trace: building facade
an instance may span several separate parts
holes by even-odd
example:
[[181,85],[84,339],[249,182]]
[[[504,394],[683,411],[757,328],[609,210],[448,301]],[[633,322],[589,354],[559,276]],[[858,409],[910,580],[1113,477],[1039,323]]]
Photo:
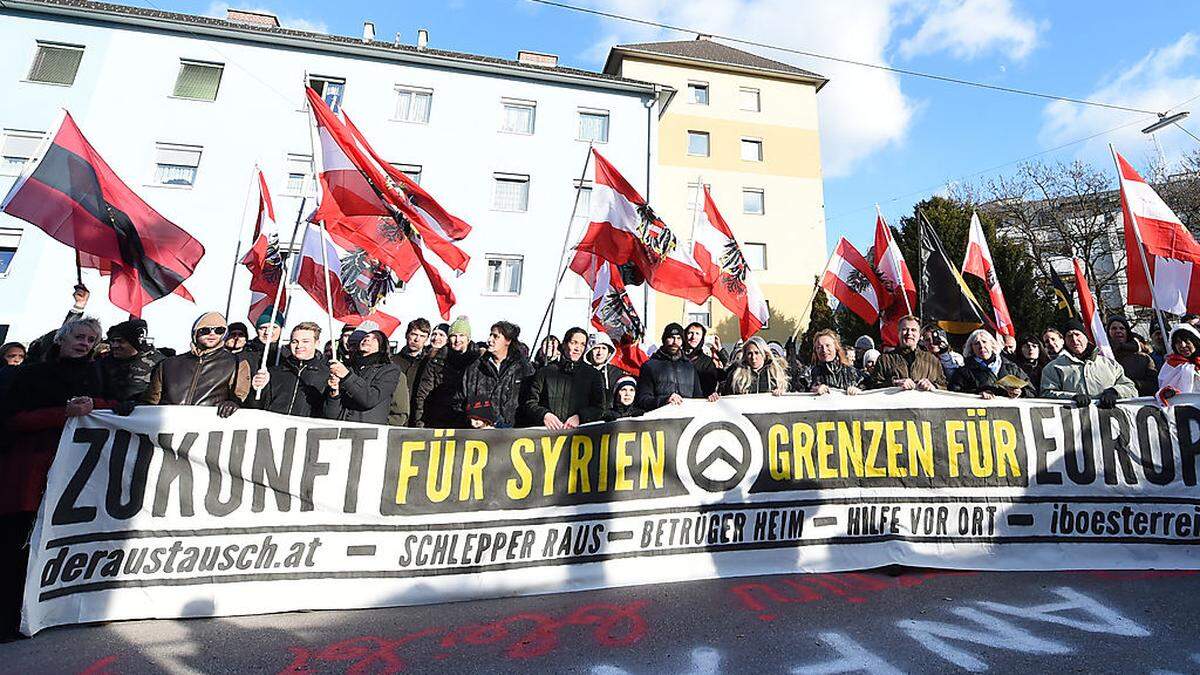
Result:
[[[472,258],[466,275],[449,279],[459,301],[452,313],[469,316],[477,339],[483,339],[491,322],[506,318],[524,327],[523,340],[532,341],[556,285],[565,237],[579,237],[587,216],[587,192],[573,223],[571,217],[589,142],[593,143],[637,185],[646,185],[658,145],[654,107],[661,88],[621,77],[561,67],[553,56],[532,53],[510,60],[433,49],[422,30],[416,45],[374,40],[374,25],[365,24],[362,38],[324,35],[280,28],[273,16],[234,11],[220,19],[75,0],[16,0],[0,7],[0,40],[8,57],[0,61],[3,162],[0,166],[0,194],[6,193],[62,107],[70,111],[86,136],[118,174],[153,207],[201,241],[207,252],[187,285],[197,303],[170,296],[148,306],[144,315],[158,346],[185,346],[192,321],[201,311],[224,309],[238,242],[249,239],[247,195],[256,163],[263,169],[273,195],[282,238],[286,243],[300,214],[314,207],[310,122],[302,85],[311,84],[333,105],[343,107],[384,158],[418,179],[447,209],[475,228],[460,245]],[[72,251],[26,223],[0,213],[0,333],[25,341],[57,326],[69,304],[75,273]],[[419,272],[408,287],[391,295],[381,309],[405,321],[418,316],[438,318],[433,293]],[[553,327],[556,332],[586,322],[590,293],[570,278],[559,292]],[[84,280],[94,294],[88,310],[108,326],[127,317],[107,301],[107,281],[85,269]],[[324,319],[323,311],[295,286],[287,324]],[[248,273],[237,265],[230,320],[244,320],[249,301]]]
[[[695,40],[619,45],[611,49],[604,72],[667,86],[675,94],[660,105],[656,177],[650,202],[681,239],[691,236],[700,182],[709,185],[715,202],[737,237],[771,309],[771,322],[763,332],[770,339],[785,340],[796,326],[805,322],[816,275],[822,271],[827,255],[816,95],[828,80],[819,75],[700,37]],[[668,322],[696,320],[716,328],[727,341],[737,333],[736,320],[715,301],[697,307],[678,298],[656,294],[652,336]]]

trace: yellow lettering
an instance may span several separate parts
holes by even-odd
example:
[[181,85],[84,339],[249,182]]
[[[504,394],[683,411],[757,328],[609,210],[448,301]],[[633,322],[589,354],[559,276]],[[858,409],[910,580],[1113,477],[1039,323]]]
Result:
[[563,451],[567,437],[563,434],[552,438],[542,436],[541,440],[544,468],[543,496],[553,496],[554,481],[557,465]]
[[637,432],[621,432],[617,434],[615,453],[615,464],[614,491],[628,491],[633,489],[633,483],[625,475],[626,469],[632,465],[633,460],[628,451],[628,444],[636,440]]
[[793,479],[807,478],[816,479],[817,475],[813,454],[815,436],[811,425],[797,422],[793,424],[792,430],[794,465]]
[[830,421],[823,421],[816,424],[817,444],[819,462],[818,467],[820,479],[833,478],[838,478],[837,470],[829,465],[829,459],[833,456],[834,448],[829,439],[829,435],[835,428],[835,423]]
[[860,421],[839,423],[840,476],[845,477],[861,477],[863,473],[862,429]]
[[1016,447],[1016,429],[1011,422],[1004,420],[995,420],[992,425],[995,436],[998,475],[1003,476],[1011,475],[1016,476],[1021,476],[1020,467],[1015,453]]
[[[916,477],[922,473],[928,477],[934,477],[934,459],[932,433],[932,424],[927,421],[921,421],[921,437],[917,436],[915,427],[909,426],[909,456],[908,475]],[[920,466],[920,472],[918,468],[918,462]]]
[[[452,487],[452,480],[454,464],[453,440],[444,441],[447,447],[443,449],[443,441],[434,440],[431,444],[426,488],[429,501],[433,503],[440,503],[449,497]],[[440,431],[434,433],[440,435]]]
[[599,463],[598,465],[599,475],[597,483],[597,492],[603,492],[607,491],[608,481],[609,457],[609,443],[610,435],[606,433],[601,435],[599,447]]
[[770,426],[767,433],[768,449],[768,457],[767,455],[769,474],[773,480],[788,480],[791,476],[788,451],[780,449],[780,445],[787,443],[787,426],[777,423]]
[[570,467],[568,477],[568,493],[573,494],[580,492],[587,493],[591,491],[588,470],[588,466],[593,454],[592,442],[590,437],[585,435],[577,435],[572,437]]
[[965,428],[966,424],[961,420],[947,420],[945,424],[948,457],[949,477],[953,478],[960,476],[959,465],[959,457],[965,450],[965,449],[958,436]]
[[886,445],[887,469],[887,475],[891,477],[906,477],[906,472],[898,465],[898,457],[904,451],[904,447],[902,443],[898,442],[897,435],[904,430],[906,423],[901,420],[890,420],[885,423]]
[[652,481],[656,489],[661,489],[663,485],[663,476],[665,456],[665,433],[661,431],[656,431],[653,438],[649,432],[642,432],[641,457],[640,489],[646,490]]
[[460,486],[459,501],[478,500],[483,500],[483,472],[487,463],[488,447],[485,441],[469,440],[464,443],[463,453],[463,478]]
[[534,441],[528,438],[521,438],[514,441],[511,447],[511,459],[514,470],[519,478],[510,478],[506,483],[506,494],[510,499],[519,500],[526,498],[530,493],[532,485],[532,473],[522,454],[536,452]]
[[413,462],[412,454],[424,450],[424,441],[417,441],[411,440],[402,442],[396,494],[396,504],[406,504],[407,494],[409,482],[420,472]]
[[882,468],[877,465],[878,454],[884,431],[884,421],[876,420],[864,422],[863,429],[872,433],[864,465],[865,476],[869,478],[885,477],[886,473]]
[[973,475],[980,478],[990,477],[994,471],[993,458],[991,452],[991,440],[988,435],[990,425],[986,420],[978,423],[969,425],[973,431],[968,438],[970,462]]

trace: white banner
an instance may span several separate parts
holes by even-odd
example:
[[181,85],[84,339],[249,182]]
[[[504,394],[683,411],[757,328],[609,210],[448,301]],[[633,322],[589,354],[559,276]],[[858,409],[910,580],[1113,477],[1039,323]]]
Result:
[[884,392],[855,396],[734,397],[665,408],[644,417],[561,432],[540,429],[440,431],[339,423],[244,410],[222,421],[211,408],[144,407],[125,419],[104,412],[72,420],[65,428],[33,535],[22,628],[29,635],[49,626],[93,621],[389,606],[767,573],[844,571],[892,564],[963,569],[1197,568],[1200,564],[1200,496],[1196,489],[1200,436],[1200,397],[1180,396],[1170,408],[1146,405],[1078,409],[1047,401],[992,401],[946,393]]

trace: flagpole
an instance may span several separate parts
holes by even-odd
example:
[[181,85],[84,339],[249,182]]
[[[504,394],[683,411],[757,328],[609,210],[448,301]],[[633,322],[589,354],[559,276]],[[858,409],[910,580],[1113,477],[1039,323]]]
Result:
[[[278,317],[278,310],[284,288],[290,277],[287,262],[280,253],[280,278],[272,306],[270,323],[275,324]],[[296,258],[295,251],[296,239],[305,208],[307,196],[302,197],[288,248],[289,257]],[[264,343],[263,354],[258,372],[265,372],[269,351],[269,344]],[[261,390],[256,390],[256,401],[261,397]],[[280,335],[277,343],[281,342],[282,336],[282,325]],[[276,365],[278,365],[279,349],[277,347],[277,360]],[[295,266],[293,261],[293,271]]]
[[225,316],[227,320],[230,314],[232,298],[232,291],[235,281],[238,264],[240,260],[240,256],[242,241],[244,237],[246,221],[246,217],[254,185],[257,181],[259,168],[257,162],[253,168],[251,180],[247,188],[246,195],[241,216],[241,221],[235,249],[235,253],[232,265],[225,309]]
[[[332,353],[332,360],[337,362],[337,342],[334,338],[332,307],[332,297],[329,279],[329,273],[328,250],[327,241],[328,237],[325,226],[324,221],[319,224],[321,235],[322,263],[325,270],[323,275],[325,283],[325,296],[327,312],[327,325],[330,337]],[[379,345],[379,349],[386,354],[387,345]]]
[[925,324],[926,297],[927,293],[926,287],[925,260],[924,252],[925,230],[927,220],[919,207],[917,208],[918,220],[918,256],[919,276],[918,289],[919,318],[923,327]]
[[1110,142],[1109,146],[1118,174],[1118,184],[1122,199],[1124,209],[1123,216],[1128,218],[1136,238],[1140,260],[1151,296],[1152,307],[1165,340],[1168,335],[1165,322],[1156,294],[1154,281],[1149,268],[1144,246],[1137,218],[1133,214],[1124,197],[1123,180],[1120,164],[1114,147]]
[[578,207],[583,185],[586,178],[586,174],[592,158],[593,142],[589,141],[584,164],[577,185],[576,193],[570,218],[566,229],[560,254],[560,259],[556,269],[556,276],[552,290],[551,300],[535,335],[534,344],[530,346],[537,350],[543,326],[545,326],[549,334],[552,330],[553,321],[558,289],[566,273],[565,257],[571,237],[571,232]]
[[[820,280],[824,274],[824,270],[821,275],[815,278],[811,293],[804,310],[798,315],[802,320],[805,314],[809,312],[815,302],[815,297],[820,287]],[[796,329],[792,332],[791,339],[793,340],[801,333],[801,324],[798,320]],[[829,266],[827,262],[826,271]],[[811,326],[811,316],[809,323]]]
[[[907,296],[907,290],[904,285],[903,272],[900,268],[896,270],[901,294],[906,306],[906,311],[909,316],[913,314],[911,303]],[[879,220],[883,225],[888,242],[890,247],[895,241],[889,225],[882,215],[879,204],[876,203],[877,216]],[[896,244],[897,251],[899,252],[903,261],[903,253],[898,251],[898,244]],[[881,323],[882,321],[882,312],[881,314]]]

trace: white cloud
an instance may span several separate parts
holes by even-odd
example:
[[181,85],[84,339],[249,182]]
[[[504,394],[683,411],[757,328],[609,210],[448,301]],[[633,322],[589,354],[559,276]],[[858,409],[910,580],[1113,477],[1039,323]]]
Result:
[[[323,21],[282,14],[272,9],[259,6],[253,7],[239,5],[233,8],[248,11],[275,15],[283,28],[326,34],[330,31],[328,25]],[[228,2],[212,1],[203,15],[222,19],[226,17],[226,11],[232,7]]]
[[[1187,33],[1171,44],[1151,51],[1131,65],[1101,78],[1102,84],[1082,98],[1150,111],[1163,111],[1200,94],[1200,37],[1193,33]],[[1107,143],[1111,142],[1130,159],[1141,158],[1149,152],[1151,139],[1139,132],[1152,118],[1140,121],[1137,113],[1115,111],[1063,102],[1055,102],[1045,106],[1039,140],[1048,148],[1109,130],[1131,121],[1136,123],[1087,142],[1076,154],[1094,161],[1107,161]],[[1195,143],[1177,129],[1168,128],[1157,133],[1169,160],[1184,150],[1194,149]]]
[[1015,60],[1023,60],[1037,45],[1039,36],[1048,26],[1047,22],[1019,16],[1011,0],[925,0],[922,4],[924,18],[916,32],[900,44],[900,54],[907,58],[944,51],[957,58],[971,59],[994,49]]
[[[848,5],[824,0],[693,0],[684,3],[671,0],[593,0],[592,4],[604,10],[799,49],[874,63],[887,63],[886,50],[895,29],[906,22],[907,0],[881,0]],[[815,60],[782,52],[730,45],[817,72],[832,80],[818,95],[824,173],[828,177],[845,176],[874,152],[902,143],[918,107],[902,93],[898,77],[893,73]],[[579,56],[600,64],[612,44],[638,41],[687,39],[687,35],[619,22],[604,22],[605,35]]]

